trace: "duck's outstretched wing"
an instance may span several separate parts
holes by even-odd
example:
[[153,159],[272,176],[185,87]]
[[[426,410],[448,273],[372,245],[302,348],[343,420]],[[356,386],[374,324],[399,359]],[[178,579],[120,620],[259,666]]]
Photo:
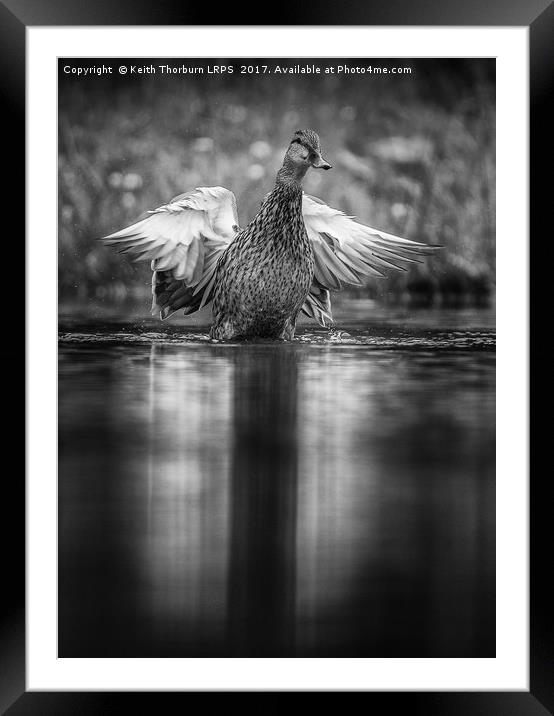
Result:
[[148,212],[135,223],[102,239],[108,245],[118,248],[120,252],[132,256],[134,261],[150,260],[153,272],[152,285],[153,300],[152,313],[159,312],[161,319],[166,318],[181,307],[188,315],[210,302],[217,261],[239,231],[235,195],[224,187],[201,187],[175,197],[168,203]]
[[407,264],[422,263],[421,259],[434,253],[439,247],[404,239],[361,224],[342,212],[330,207],[317,198],[303,194],[303,216],[308,236],[312,243],[314,254],[314,281],[302,310],[309,316],[314,318],[325,327],[325,321],[332,321],[329,296],[329,291],[339,291],[344,284],[361,285],[364,276],[385,277],[388,270],[407,270]]

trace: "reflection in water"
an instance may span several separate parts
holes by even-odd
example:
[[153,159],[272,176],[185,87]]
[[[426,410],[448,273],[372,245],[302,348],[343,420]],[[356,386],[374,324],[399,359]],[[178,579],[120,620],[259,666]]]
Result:
[[230,362],[203,357],[201,361],[192,360],[184,354],[156,355],[156,347],[152,345],[149,365],[147,458],[148,462],[148,490],[147,544],[143,553],[148,583],[145,620],[155,624],[155,636],[178,650],[181,640],[200,645],[203,639],[221,641],[225,630],[227,547],[227,529],[230,428],[228,396],[231,382]]
[[239,351],[235,356],[234,413],[233,418],[234,436],[231,491],[232,513],[231,554],[229,572],[229,644],[234,656],[280,656],[293,650],[295,609],[295,552],[297,485],[297,357],[296,351],[259,348],[246,362]]
[[241,345],[66,345],[60,350],[59,589],[59,656],[494,656],[494,353],[377,351],[368,347],[258,344]]
[[386,355],[345,365],[342,355],[327,351],[320,354],[306,371],[298,402],[302,405],[299,515],[297,568],[300,575],[297,603],[301,652],[313,655],[372,656],[446,656],[494,652],[493,570],[494,468],[493,399],[479,375],[483,369],[426,356],[416,359]]

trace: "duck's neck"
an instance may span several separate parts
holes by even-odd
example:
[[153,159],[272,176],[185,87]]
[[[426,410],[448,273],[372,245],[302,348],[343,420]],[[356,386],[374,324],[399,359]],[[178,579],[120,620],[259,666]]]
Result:
[[294,163],[286,156],[285,157],[283,164],[277,174],[276,181],[276,187],[284,185],[285,186],[293,188],[297,188],[301,193],[302,189],[302,182],[308,168],[307,166],[300,166]]
[[255,220],[263,231],[258,232],[264,243],[269,241],[289,246],[294,246],[296,251],[301,246],[305,233],[302,211],[303,194],[301,180],[295,175],[288,172],[285,167],[278,173],[274,189],[268,194]]

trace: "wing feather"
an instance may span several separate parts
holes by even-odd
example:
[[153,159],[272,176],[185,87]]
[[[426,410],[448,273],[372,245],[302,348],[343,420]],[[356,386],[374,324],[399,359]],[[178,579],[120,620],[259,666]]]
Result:
[[346,283],[357,284],[361,284],[359,277],[345,264],[327,244],[325,240],[321,240],[313,243],[314,252],[318,253],[327,266],[339,280],[339,291],[341,286],[340,280]]
[[370,227],[360,223],[342,212],[327,205],[317,198],[304,194],[303,199],[303,216],[309,238],[311,239],[315,257],[315,276],[322,285],[331,290],[340,290],[340,282],[360,284],[363,276],[371,276],[382,277],[386,275],[383,271],[389,269],[403,271],[407,270],[404,264],[421,263],[420,258],[433,254],[439,247],[429,245],[399,237]]
[[314,276],[321,284],[329,286],[332,290],[340,290],[341,286],[340,281],[330,270],[323,258],[320,251],[316,250],[314,252]]
[[312,243],[314,255],[314,280],[302,309],[305,314],[316,319],[324,327],[327,320],[332,321],[329,292],[342,289],[342,283],[360,285],[364,276],[385,277],[388,270],[407,271],[406,265],[421,263],[421,259],[433,254],[439,247],[402,238],[361,224],[342,212],[327,205],[318,198],[303,194],[303,216],[308,236]]
[[163,309],[161,313],[164,318],[182,305],[182,301],[193,297],[204,288],[205,292],[215,272],[215,267],[220,256],[236,236],[238,222],[236,200],[233,193],[222,187],[201,187],[178,196],[168,203],[146,213],[145,217],[126,227],[103,238],[104,243],[129,256],[134,262],[149,261],[154,272],[153,285],[154,301],[152,310]]

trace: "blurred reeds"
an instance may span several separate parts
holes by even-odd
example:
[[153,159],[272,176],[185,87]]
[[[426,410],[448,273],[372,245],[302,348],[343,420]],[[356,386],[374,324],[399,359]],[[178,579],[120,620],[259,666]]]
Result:
[[[445,246],[438,256],[386,281],[369,280],[363,288],[347,288],[347,294],[393,302],[405,300],[449,304],[490,301],[494,295],[495,267],[495,89],[493,60],[371,60],[372,65],[411,66],[411,75],[286,76],[266,75],[199,76],[77,77],[59,74],[59,293],[61,302],[82,302],[93,298],[108,303],[129,299],[147,300],[150,278],[149,266],[132,264],[95,240],[131,222],[138,214],[196,186],[223,185],[236,193],[242,227],[254,216],[264,195],[270,190],[292,132],[306,126],[320,133],[325,157],[335,166],[331,172],[310,172],[304,185],[307,192],[375,227],[409,238]],[[286,60],[287,64],[337,64],[319,60]],[[240,66],[240,59],[216,63]]]

